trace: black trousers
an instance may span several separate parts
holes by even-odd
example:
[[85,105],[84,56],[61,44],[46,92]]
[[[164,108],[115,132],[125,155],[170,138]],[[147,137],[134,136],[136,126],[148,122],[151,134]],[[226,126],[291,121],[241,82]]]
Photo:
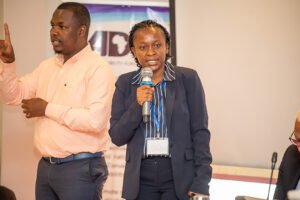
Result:
[[138,198],[135,200],[179,200],[176,195],[175,190],[173,179],[172,170],[171,159],[162,157],[153,157],[151,158],[147,158],[142,160],[141,166],[140,179],[140,186]]
[[96,158],[91,158],[76,160],[60,164],[51,164],[47,161],[42,158],[39,162],[38,166],[36,184],[36,200],[102,200],[102,192],[103,186],[107,178],[108,174],[107,166],[104,157],[98,157]]

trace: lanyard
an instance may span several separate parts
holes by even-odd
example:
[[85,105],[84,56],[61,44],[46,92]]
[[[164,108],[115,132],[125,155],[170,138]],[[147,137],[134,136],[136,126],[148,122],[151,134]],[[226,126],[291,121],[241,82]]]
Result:
[[155,112],[155,110],[154,106],[152,102],[150,102],[150,107],[152,112],[150,113],[153,115],[153,119],[155,124],[154,124],[156,128],[156,134],[157,138],[160,138],[160,135],[159,130],[162,113],[162,97],[164,94],[165,89],[166,85],[166,83],[164,79],[162,82],[161,88],[162,86],[162,94],[163,95],[159,94],[159,100],[158,113]]

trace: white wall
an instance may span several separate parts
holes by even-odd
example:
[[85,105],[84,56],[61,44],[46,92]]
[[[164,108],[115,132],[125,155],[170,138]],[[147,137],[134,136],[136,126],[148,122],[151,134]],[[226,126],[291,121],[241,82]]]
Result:
[[[3,0],[0,0],[0,25],[4,24],[3,23]],[[0,140],[0,166],[1,166],[2,158],[2,140]],[[2,105],[0,105],[0,127],[2,127]],[[0,39],[3,38],[3,30],[4,29],[0,28]],[[0,131],[0,138],[2,138],[2,131]],[[1,167],[0,168],[0,181],[1,179]]]
[[[0,0],[0,23],[3,24],[3,0]],[[0,38],[2,38],[3,30],[1,27],[0,32]]]
[[211,147],[215,164],[261,167],[269,168],[271,164],[271,156],[273,151],[277,151],[279,155],[278,160],[280,161],[286,147],[290,144],[288,138],[293,128],[294,120],[299,109],[300,93],[299,89],[300,83],[299,75],[300,71],[300,0],[294,0],[187,0],[189,1],[176,0],[177,58],[179,65],[195,68],[201,77],[205,89],[210,121],[210,129],[212,134]]

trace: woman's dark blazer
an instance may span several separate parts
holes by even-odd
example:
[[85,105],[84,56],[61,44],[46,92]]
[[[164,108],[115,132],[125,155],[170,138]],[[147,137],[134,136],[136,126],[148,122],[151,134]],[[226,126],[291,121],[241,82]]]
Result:
[[289,190],[293,190],[296,188],[300,175],[300,154],[296,146],[294,145],[290,145],[285,152],[279,168],[279,171],[278,178],[274,195],[274,199],[283,200],[287,199],[287,193]]
[[[174,67],[175,75],[175,81],[166,81],[166,107],[167,125],[169,136],[169,143],[175,188],[177,196],[181,200],[188,200],[187,192],[191,191],[204,194],[209,194],[209,188],[208,184],[211,179],[212,170],[210,165],[212,161],[209,144],[210,138],[210,133],[208,129],[208,119],[204,93],[201,82],[196,72],[191,69],[179,67]],[[135,71],[120,76],[116,83],[116,89],[113,98],[112,109],[112,113],[109,132],[113,143],[119,146],[127,144],[126,159],[122,197],[128,199],[136,199],[139,191],[140,166],[143,154],[144,142],[144,124],[142,121],[142,107],[136,102],[136,90],[139,85],[132,84],[133,78],[139,71]]]

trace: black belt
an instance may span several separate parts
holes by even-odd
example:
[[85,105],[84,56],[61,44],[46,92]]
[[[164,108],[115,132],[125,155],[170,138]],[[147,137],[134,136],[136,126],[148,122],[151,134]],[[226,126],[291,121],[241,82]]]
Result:
[[90,158],[103,157],[103,152],[98,152],[94,153],[82,152],[84,153],[73,154],[69,156],[63,158],[47,157],[43,157],[43,159],[47,161],[51,164],[60,164],[73,161],[76,160]]
[[152,159],[163,158],[167,158],[167,159],[171,158],[171,155],[148,155],[150,156],[145,156],[141,159]]

